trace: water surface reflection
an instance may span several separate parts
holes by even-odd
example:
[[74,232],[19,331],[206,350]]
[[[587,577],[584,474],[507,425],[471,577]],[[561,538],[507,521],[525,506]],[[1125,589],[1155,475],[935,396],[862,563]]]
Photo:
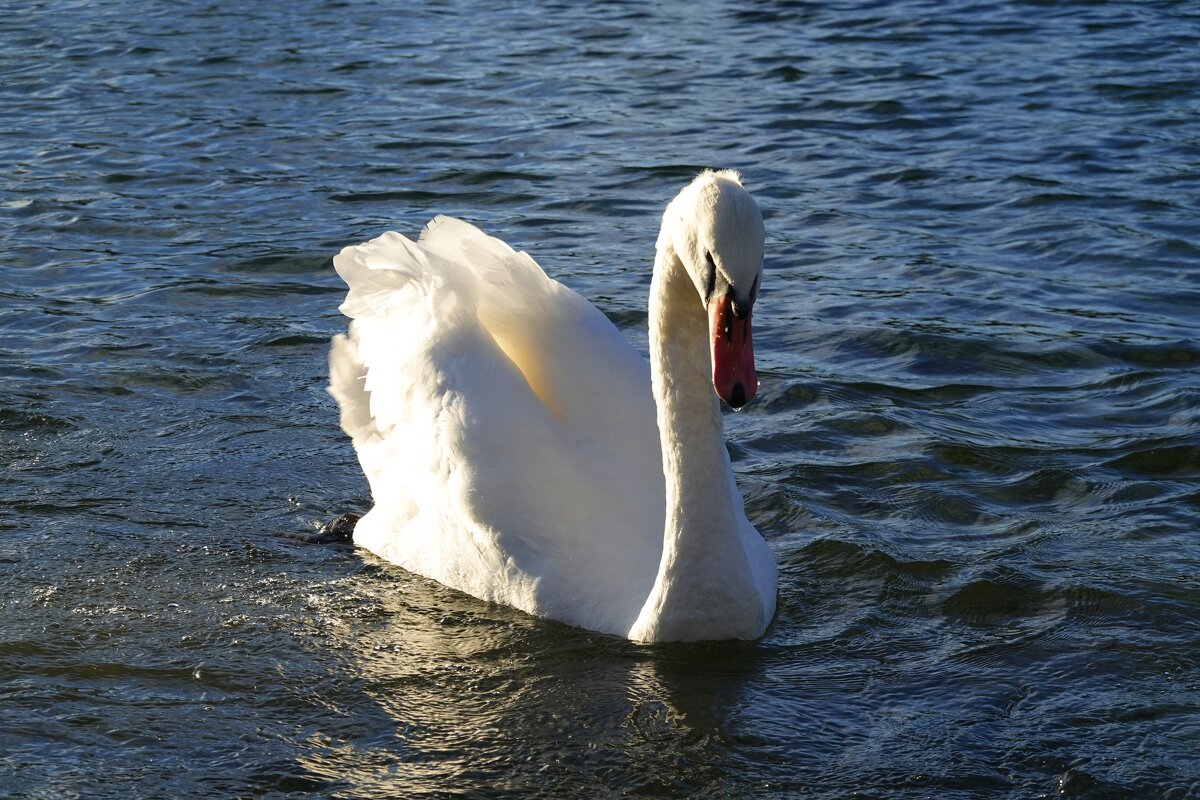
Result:
[[[384,564],[364,572],[329,598],[324,615],[331,646],[343,665],[348,690],[359,692],[352,714],[372,716],[370,739],[331,740],[300,757],[302,765],[313,775],[349,783],[363,791],[386,788],[403,796],[417,796],[436,786],[449,793],[503,789],[519,794],[554,795],[554,787],[579,789],[580,781],[616,791],[661,793],[720,782],[737,760],[747,686],[757,680],[771,658],[770,650],[750,643],[685,646],[643,646],[535,619],[503,607],[487,605]],[[359,607],[350,625],[340,606],[347,602]]]

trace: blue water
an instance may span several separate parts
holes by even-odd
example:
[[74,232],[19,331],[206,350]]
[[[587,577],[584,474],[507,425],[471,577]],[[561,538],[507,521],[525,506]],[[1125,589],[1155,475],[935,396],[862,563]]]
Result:
[[[1200,11],[1191,3],[759,2],[493,4],[82,2],[11,4],[0,17],[0,797],[11,798],[247,797],[1200,798]],[[643,345],[649,269],[661,206],[702,166],[739,167],[768,219],[767,273],[755,315],[761,394],[726,426],[747,508],[781,563],[780,614],[760,643],[641,647],[476,602],[346,546],[305,546],[286,537],[371,500],[324,384],[328,337],[345,327],[331,254],[390,228],[414,235],[433,213],[459,214],[530,253]]]

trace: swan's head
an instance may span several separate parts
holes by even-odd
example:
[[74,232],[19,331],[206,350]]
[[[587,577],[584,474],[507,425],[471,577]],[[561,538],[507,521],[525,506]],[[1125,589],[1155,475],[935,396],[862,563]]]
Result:
[[735,409],[745,405],[756,393],[758,384],[754,363],[751,330],[751,314],[761,281],[765,233],[761,214],[755,200],[742,186],[739,175],[731,170],[703,172],[674,199],[665,211],[658,247],[671,249],[686,269],[707,312],[713,384],[718,395]]

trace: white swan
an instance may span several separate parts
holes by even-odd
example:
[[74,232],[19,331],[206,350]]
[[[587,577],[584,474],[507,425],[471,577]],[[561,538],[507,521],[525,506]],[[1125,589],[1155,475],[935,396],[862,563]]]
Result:
[[761,276],[764,230],[759,209],[734,172],[703,172],[667,206],[659,235],[649,305],[651,359],[649,366],[602,314],[576,293],[548,277],[532,259],[460,220],[438,216],[415,243],[394,232],[340,252],[333,264],[350,289],[341,311],[352,319],[348,334],[334,337],[330,357],[330,391],[340,404],[342,427],[351,437],[376,503],[354,530],[355,542],[393,563],[480,598],[585,628],[647,642],[759,638],[774,615],[777,585],[776,561],[746,516],[726,452],[718,396],[739,407],[757,391],[749,318]]

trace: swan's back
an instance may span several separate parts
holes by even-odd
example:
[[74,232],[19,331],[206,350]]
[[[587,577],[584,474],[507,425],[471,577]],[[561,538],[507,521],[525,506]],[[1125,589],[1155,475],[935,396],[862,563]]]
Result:
[[335,337],[330,357],[331,391],[341,407],[341,426],[352,438],[376,505],[358,524],[355,541],[394,563],[476,596],[591,629],[626,635],[653,583],[661,555],[664,513],[662,465],[648,366],[604,316],[574,292],[549,278],[532,259],[460,220],[438,216],[415,243],[394,232],[341,252],[333,262],[350,289],[341,310],[352,319],[349,335]]

